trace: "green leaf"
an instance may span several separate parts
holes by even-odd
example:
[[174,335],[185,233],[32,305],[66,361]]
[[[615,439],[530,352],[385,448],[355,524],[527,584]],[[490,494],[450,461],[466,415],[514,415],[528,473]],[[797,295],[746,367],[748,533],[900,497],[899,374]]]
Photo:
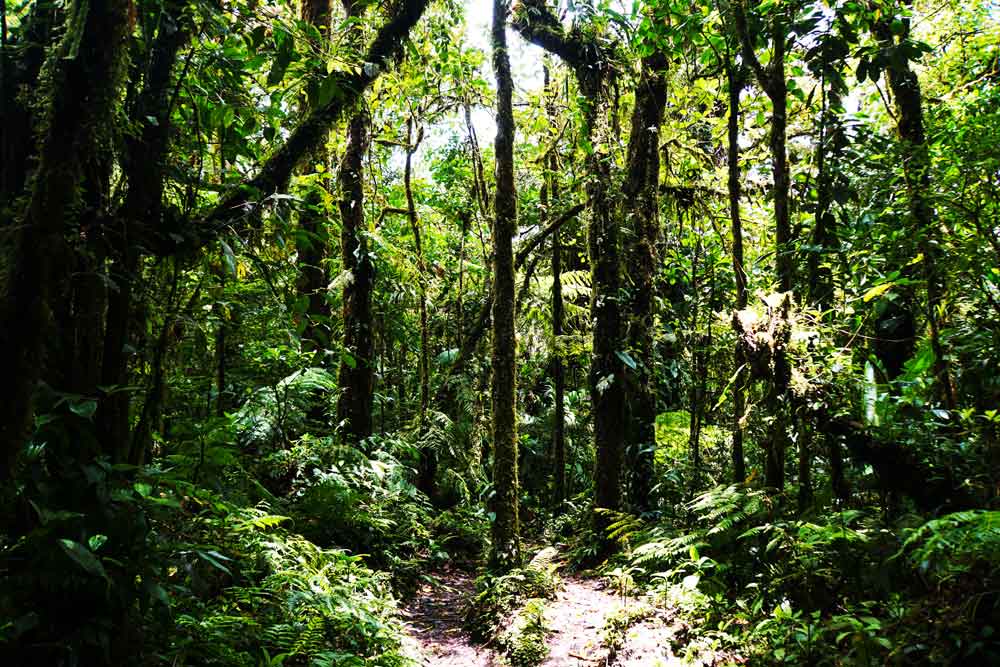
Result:
[[623,351],[616,351],[616,354],[620,360],[633,370],[637,370],[637,363],[627,352]]
[[196,554],[204,560],[214,567],[227,574],[233,576],[231,571],[224,565],[219,560],[231,560],[216,551],[208,551],[208,552],[197,550]]
[[90,574],[107,579],[107,575],[105,570],[98,557],[84,545],[69,539],[60,539],[59,544],[66,554],[84,570]]
[[90,399],[84,399],[86,400],[74,401],[69,402],[69,408],[71,412],[85,419],[91,419],[96,412],[97,408],[97,401]]

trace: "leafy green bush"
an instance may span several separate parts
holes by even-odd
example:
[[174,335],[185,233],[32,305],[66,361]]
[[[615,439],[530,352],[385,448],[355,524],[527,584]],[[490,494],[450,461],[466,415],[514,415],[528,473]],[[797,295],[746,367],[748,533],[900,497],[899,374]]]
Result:
[[360,664],[392,667],[406,663],[400,648],[402,630],[395,617],[395,607],[388,576],[370,571],[359,557],[337,549],[324,549],[279,527],[289,518],[270,514],[264,509],[211,506],[199,515],[201,527],[188,537],[214,540],[212,544],[182,542],[176,534],[167,543],[172,546],[169,589],[176,627],[161,644],[153,661],[168,664],[245,665],[271,664],[280,658],[287,664],[323,663],[335,665]]

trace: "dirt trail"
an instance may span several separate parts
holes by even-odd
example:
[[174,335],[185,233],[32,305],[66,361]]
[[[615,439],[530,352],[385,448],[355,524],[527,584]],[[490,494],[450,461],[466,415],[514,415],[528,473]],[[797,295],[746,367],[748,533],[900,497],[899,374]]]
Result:
[[[688,664],[674,653],[675,645],[683,646],[687,628],[662,610],[652,613],[626,631],[623,644],[614,656],[609,656],[609,648],[603,644],[605,620],[621,608],[622,600],[605,587],[602,580],[571,575],[564,578],[556,599],[545,603],[545,622],[549,632],[548,639],[549,655],[540,667],[604,667],[609,664],[619,667],[671,667]],[[425,583],[401,610],[408,632],[407,653],[416,658],[420,667],[499,667],[501,663],[492,650],[471,642],[462,625],[464,611],[474,592],[474,581],[470,575],[456,569],[435,574],[435,583]],[[743,661],[706,648],[687,658],[695,664],[708,665],[739,663]],[[633,599],[630,604],[641,604]]]
[[604,588],[600,580],[569,576],[564,579],[562,589],[558,592],[556,600],[547,603],[545,611],[546,624],[550,631],[548,644],[550,651],[548,658],[542,663],[542,667],[572,667],[601,664],[608,652],[602,645],[604,623],[607,618],[621,607],[618,597]]
[[449,570],[435,574],[437,584],[425,583],[402,609],[409,636],[407,652],[419,660],[421,667],[494,667],[498,664],[492,651],[479,645],[472,644],[462,625],[464,611],[474,592],[474,582],[472,576],[457,570]]

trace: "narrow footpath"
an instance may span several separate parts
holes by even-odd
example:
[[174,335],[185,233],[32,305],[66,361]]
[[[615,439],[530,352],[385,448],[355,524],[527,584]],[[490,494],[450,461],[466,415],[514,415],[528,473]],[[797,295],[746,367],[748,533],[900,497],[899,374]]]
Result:
[[[607,618],[621,609],[623,600],[605,587],[600,579],[571,575],[564,578],[556,599],[548,602],[545,609],[549,654],[540,667],[671,667],[683,665],[705,665],[738,664],[742,661],[710,649],[699,650],[685,660],[674,653],[675,646],[684,646],[687,628],[661,610],[651,613],[626,631],[622,645],[615,652],[603,643]],[[435,574],[434,583],[425,583],[403,608],[402,613],[408,633],[407,652],[416,658],[421,667],[500,667],[501,662],[492,650],[472,642],[462,626],[464,612],[474,590],[473,577],[456,569]],[[641,604],[633,598],[628,604]]]
[[608,650],[602,644],[604,624],[608,616],[618,611],[621,605],[620,600],[603,586],[600,580],[573,575],[563,579],[563,585],[555,600],[546,604],[545,621],[550,632],[548,645],[550,652],[542,667],[574,667],[582,665],[604,665]]
[[472,643],[463,626],[464,612],[474,592],[474,581],[471,575],[459,570],[447,570],[435,574],[435,583],[424,583],[414,597],[403,607],[402,612],[409,638],[407,652],[419,661],[420,667],[497,667],[499,663],[490,649]]

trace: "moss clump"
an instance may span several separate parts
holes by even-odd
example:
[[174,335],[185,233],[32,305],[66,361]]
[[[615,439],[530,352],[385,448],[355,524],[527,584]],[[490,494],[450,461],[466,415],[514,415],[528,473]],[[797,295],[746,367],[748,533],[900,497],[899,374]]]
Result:
[[527,601],[517,613],[509,629],[503,632],[497,641],[498,647],[512,667],[533,667],[541,663],[548,655],[546,640],[547,631],[544,622],[544,611],[545,599],[534,598]]

